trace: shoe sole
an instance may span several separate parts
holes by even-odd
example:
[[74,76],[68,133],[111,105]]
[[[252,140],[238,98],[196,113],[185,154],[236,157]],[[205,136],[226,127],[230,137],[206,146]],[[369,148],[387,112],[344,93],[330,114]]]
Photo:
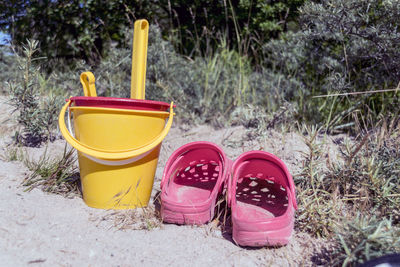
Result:
[[235,243],[241,246],[259,247],[268,246],[282,246],[287,245],[290,239],[292,234],[293,224],[290,224],[284,228],[267,231],[247,231],[235,229],[235,226],[233,226],[233,239]]
[[[204,211],[194,212],[181,212],[171,209],[168,208],[168,205],[162,205],[161,208],[161,217],[163,221],[169,223],[180,224],[199,225],[208,223],[214,217],[214,213],[213,208]],[[214,205],[210,206],[214,208]]]

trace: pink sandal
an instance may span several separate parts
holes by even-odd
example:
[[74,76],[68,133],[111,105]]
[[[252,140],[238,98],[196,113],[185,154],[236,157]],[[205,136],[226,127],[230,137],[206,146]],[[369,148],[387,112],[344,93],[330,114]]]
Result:
[[170,157],[167,162],[164,171],[161,183],[161,216],[164,222],[180,224],[203,224],[209,222],[214,216],[214,210],[218,194],[221,193],[223,185],[230,173],[231,162],[225,155],[221,148],[214,144],[209,142],[194,142],[185,145],[176,150]]
[[285,245],[288,243],[293,231],[294,221],[294,214],[297,207],[293,180],[284,162],[274,155],[263,151],[251,151],[240,155],[233,164],[232,171],[232,178],[228,186],[228,202],[231,206],[232,215],[233,239],[238,245],[245,246],[268,246]]

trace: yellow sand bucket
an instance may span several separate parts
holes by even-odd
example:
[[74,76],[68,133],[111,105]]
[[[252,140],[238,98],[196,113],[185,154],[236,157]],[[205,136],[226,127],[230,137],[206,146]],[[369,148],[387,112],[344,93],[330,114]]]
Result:
[[[78,151],[78,156],[83,196],[85,203],[90,207],[105,209],[127,209],[146,206],[149,202],[159,155],[161,144],[171,127],[173,119],[173,103],[169,104],[156,101],[101,97],[73,97],[62,107],[59,117],[59,124],[60,130],[66,141]],[[69,127],[66,126],[65,117],[66,112]],[[73,116],[73,132],[70,120]]]

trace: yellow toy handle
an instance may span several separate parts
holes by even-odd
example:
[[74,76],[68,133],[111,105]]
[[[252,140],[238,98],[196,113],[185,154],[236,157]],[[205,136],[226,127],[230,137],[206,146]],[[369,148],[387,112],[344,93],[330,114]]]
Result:
[[94,73],[87,71],[89,72],[83,72],[80,76],[80,80],[83,87],[84,92],[84,96],[88,96],[95,97],[97,96],[95,85],[95,78],[93,74]]
[[[64,117],[67,110],[71,103],[70,99],[63,107],[60,112],[59,117],[59,124],[60,130],[66,141],[73,147],[87,156],[90,156],[102,160],[109,160],[114,161],[119,160],[125,163],[127,159],[138,157],[148,152],[153,149],[161,143],[168,133],[172,125],[174,113],[173,110],[173,102],[171,103],[169,116],[168,121],[165,127],[162,132],[149,143],[144,146],[130,150],[121,152],[105,151],[100,151],[84,144],[75,139],[69,131],[65,123],[65,119]],[[116,164],[109,164],[112,165],[118,165]]]
[[147,52],[149,23],[144,19],[135,21],[134,28],[133,46],[132,59],[131,87],[131,98],[136,99],[145,99],[145,90],[146,70]]

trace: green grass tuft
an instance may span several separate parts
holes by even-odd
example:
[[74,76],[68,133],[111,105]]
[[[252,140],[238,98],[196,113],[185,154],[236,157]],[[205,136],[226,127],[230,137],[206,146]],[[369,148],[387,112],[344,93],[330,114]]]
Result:
[[29,191],[35,188],[40,188],[46,192],[58,194],[66,196],[71,196],[80,195],[79,186],[79,175],[76,163],[76,158],[74,154],[75,153],[73,149],[69,149],[65,146],[62,157],[58,159],[52,159],[47,154],[47,146],[45,151],[38,161],[35,161],[27,158],[24,162],[25,165],[31,172],[23,181],[22,185],[27,187],[25,191]]

